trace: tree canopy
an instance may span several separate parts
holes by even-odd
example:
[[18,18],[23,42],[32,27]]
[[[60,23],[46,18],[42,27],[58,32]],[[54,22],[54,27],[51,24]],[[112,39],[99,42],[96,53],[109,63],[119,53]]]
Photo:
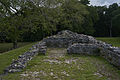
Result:
[[93,6],[89,6],[90,1],[88,0],[0,0],[0,41],[6,41],[13,42],[15,49],[17,46],[17,41],[36,41],[40,40],[45,37],[51,35],[55,34],[59,31],[67,29],[78,33],[82,33],[97,36],[109,36],[110,34],[114,36],[120,36],[120,32],[119,34],[120,28],[119,29],[120,21],[120,7],[115,3],[109,6],[109,8],[108,8],[105,6],[99,6],[97,7]]
[[95,25],[94,28],[95,26],[95,31],[96,31],[94,35],[97,36],[104,36],[107,37],[105,36],[109,37],[113,37],[111,36],[118,37],[120,36],[120,28],[119,30],[120,26],[118,25],[120,25],[119,21],[120,19],[119,14],[120,16],[120,5],[119,7],[117,3],[114,3],[107,8],[106,6],[102,6],[96,7],[97,11],[98,11],[99,19]]

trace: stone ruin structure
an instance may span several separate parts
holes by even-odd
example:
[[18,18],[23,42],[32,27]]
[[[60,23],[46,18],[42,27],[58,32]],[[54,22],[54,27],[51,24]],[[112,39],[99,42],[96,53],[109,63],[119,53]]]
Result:
[[81,34],[78,34],[70,31],[68,30],[64,30],[66,31],[62,31],[57,34],[58,35],[51,36],[42,40],[45,42],[46,42],[47,47],[55,47],[64,48],[62,47],[67,48],[74,43],[87,43],[85,44],[90,43],[95,43],[95,39],[93,37]]
[[32,46],[32,48],[28,49],[30,50],[26,52],[21,55],[20,54],[17,60],[13,60],[13,61],[10,66],[7,67],[4,71],[4,73],[10,73],[23,71],[21,70],[23,69],[27,66],[27,62],[31,60],[32,60],[32,58],[39,54],[44,55],[45,55],[47,48],[45,42],[42,42],[42,41]]
[[35,56],[39,54],[44,54],[44,56],[47,50],[47,46],[49,49],[49,47],[56,48],[67,48],[67,50],[68,54],[72,54],[89,55],[101,56],[103,57],[108,61],[115,66],[120,69],[120,48],[118,47],[112,47],[112,45],[95,39],[94,37],[82,34],[78,34],[70,31],[69,30],[65,30],[60,32],[56,35],[45,38],[37,44],[33,45],[28,52],[26,52],[18,57],[18,59],[13,61],[10,66],[5,69],[5,73],[18,72],[20,71],[27,66],[27,62],[29,61]]
[[47,47],[54,47],[63,48],[67,48],[68,55],[69,54],[75,54],[90,55],[101,56],[103,57],[112,64],[120,69],[120,48],[118,47],[112,47],[112,45],[95,39],[94,37],[82,34],[78,34],[70,31],[68,30],[64,30],[66,31],[62,31],[57,34],[58,35],[51,36],[42,40],[45,42],[46,42]]

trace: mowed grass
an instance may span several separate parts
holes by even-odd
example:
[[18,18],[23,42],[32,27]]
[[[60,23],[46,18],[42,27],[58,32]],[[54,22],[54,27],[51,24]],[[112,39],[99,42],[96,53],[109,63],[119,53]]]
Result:
[[[13,44],[11,43],[0,43],[0,53],[1,53],[11,50],[13,48]],[[18,42],[18,47],[20,47],[24,46],[28,44],[30,44],[30,42]]]
[[108,43],[111,44],[116,47],[120,47],[120,37],[115,37],[111,38],[107,37],[109,38],[105,37],[107,38],[104,37],[102,38],[97,38],[95,39],[100,40]]
[[[55,49],[48,49],[47,54],[46,56],[40,55],[37,56],[29,62],[27,67],[23,70],[23,72],[14,73],[12,74],[8,74],[7,76],[3,77],[3,79],[8,80],[120,80],[120,70],[119,70],[113,66],[109,64],[106,60],[100,57],[96,56],[90,56],[76,55],[72,55],[64,54],[66,55],[61,55],[61,57],[58,57],[59,54],[55,54],[58,53],[62,52],[65,50]],[[53,55],[55,56],[50,56]]]
[[[3,77],[4,80],[120,80],[120,70],[119,70],[104,59],[104,58],[96,56],[91,56],[73,55],[69,55],[64,52],[64,49],[48,49],[47,52],[47,56],[39,55],[35,57],[29,62],[27,67],[21,72],[20,72],[9,74]],[[120,42],[115,37],[115,39],[112,38],[112,40],[107,38],[96,38],[98,39],[112,44],[116,46],[120,46],[120,44],[116,45],[116,44]],[[25,51],[29,48],[26,45],[23,49],[21,47],[20,51],[26,48],[27,48]],[[65,53],[65,55],[60,55],[60,53]],[[63,57],[58,57],[58,55],[61,56]],[[20,50],[16,51],[19,52],[19,51]],[[16,58],[18,56],[17,54]],[[10,60],[9,63],[11,62]],[[13,54],[12,52],[11,54]],[[5,56],[4,58],[6,58]]]
[[27,51],[28,51],[29,48],[34,44],[36,43],[32,43],[30,44],[29,44],[23,47],[9,51],[2,54],[0,54],[0,74],[4,72],[2,71],[11,64],[12,60],[17,58],[20,54],[22,54]]

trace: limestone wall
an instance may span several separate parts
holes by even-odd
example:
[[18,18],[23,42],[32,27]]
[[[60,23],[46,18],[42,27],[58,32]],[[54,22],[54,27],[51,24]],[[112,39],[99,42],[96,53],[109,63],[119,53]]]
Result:
[[67,30],[63,31],[62,31],[57,34],[58,35],[51,36],[42,40],[47,43],[45,44],[49,47],[61,47],[59,48],[63,47],[67,48],[71,45],[75,43],[87,43],[88,44],[89,43],[94,44],[92,43],[96,43],[96,39],[95,39],[91,36],[89,36],[81,34],[74,33],[70,31]]
[[94,55],[101,56],[107,60],[107,61],[115,66],[120,69],[120,48],[116,47],[107,46],[106,44],[106,46],[102,44],[85,44],[78,43],[74,44],[68,47],[67,50],[68,54],[73,54],[88,55]]
[[30,50],[24,53],[18,57],[18,59],[13,61],[10,66],[9,66],[3,71],[6,73],[19,72],[27,66],[27,62],[29,61],[35,56],[39,54],[41,54],[45,55],[46,51],[46,47],[47,49],[45,42],[41,42],[43,41],[39,42],[39,43],[32,46],[32,48],[30,48]]
[[101,50],[101,56],[103,57],[109,62],[120,69],[120,48],[116,47],[112,47],[107,49],[103,48],[103,50]]
[[75,54],[88,55],[100,55],[100,52],[101,48],[96,45],[92,44],[85,44],[77,43],[75,44],[74,44],[68,47],[67,50],[68,54]]
[[96,40],[94,37],[81,34],[79,34],[66,30],[64,31],[62,31],[57,34],[58,35],[51,36],[42,40],[42,41],[37,44],[33,45],[28,52],[26,52],[19,56],[18,59],[13,61],[10,66],[9,66],[5,69],[5,73],[12,72],[18,72],[22,70],[22,69],[26,67],[28,60],[29,62],[32,58],[40,53],[40,54],[44,54],[45,55],[47,48],[48,47],[52,47],[57,48],[55,47],[63,48],[67,48],[68,55],[69,54],[74,54],[91,55],[95,55],[104,57],[104,58],[112,64],[118,67],[119,69],[120,67],[120,48],[116,47],[112,47],[112,45],[110,44],[108,44],[104,42]]
[[69,38],[59,38],[49,37],[51,38],[47,38],[42,41],[46,42],[47,47],[48,47],[57,48],[55,47],[62,48],[66,48],[72,44],[72,40]]
[[84,55],[82,54],[87,55],[98,55],[102,56],[108,61],[112,64],[118,67],[119,69],[120,67],[120,48],[116,47],[117,48],[111,46],[113,45],[109,44],[108,44],[104,42],[96,40],[94,37],[81,34],[79,34],[66,30],[64,31],[62,31],[57,34],[58,35],[51,36],[42,40],[44,41],[42,42],[46,42],[47,47],[56,47],[63,48],[63,47],[67,48],[68,54],[80,54]]

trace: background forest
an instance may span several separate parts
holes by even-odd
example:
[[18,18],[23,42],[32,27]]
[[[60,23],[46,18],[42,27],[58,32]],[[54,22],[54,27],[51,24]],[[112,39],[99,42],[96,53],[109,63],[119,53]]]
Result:
[[48,36],[55,34],[60,31],[63,30],[70,30],[74,32],[90,35],[97,37],[120,37],[120,6],[116,3],[113,4],[108,7],[106,6],[91,6],[89,0],[43,0],[0,0],[0,42],[12,42],[14,46],[12,47],[16,48],[17,46],[17,42],[22,42],[39,41],[45,37]]

